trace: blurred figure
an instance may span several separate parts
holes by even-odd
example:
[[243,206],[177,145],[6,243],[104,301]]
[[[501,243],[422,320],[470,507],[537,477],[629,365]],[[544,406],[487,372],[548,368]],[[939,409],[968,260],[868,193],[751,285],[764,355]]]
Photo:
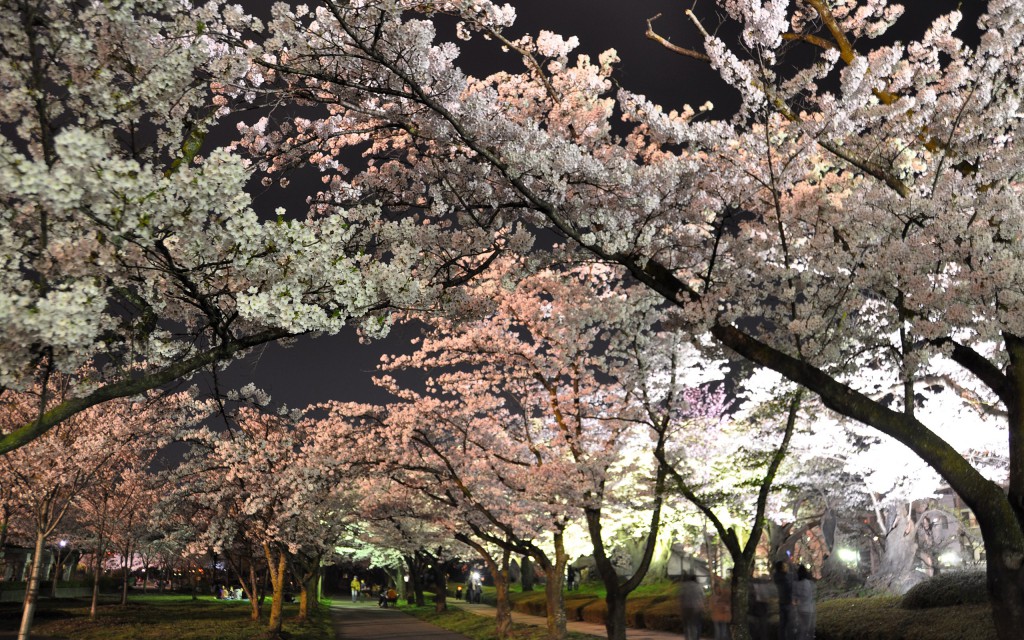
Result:
[[731,640],[731,635],[729,627],[732,619],[731,607],[732,589],[731,580],[725,580],[715,577],[713,591],[710,600],[710,611],[714,629],[714,640]]
[[773,581],[778,594],[779,614],[778,636],[779,640],[795,640],[796,634],[796,622],[795,617],[793,587],[794,583],[788,562],[779,560],[774,565]]
[[806,566],[800,564],[797,574],[797,579],[793,587],[793,591],[797,618],[798,640],[813,640],[815,631],[816,617],[815,605],[816,589],[815,581]]
[[681,614],[686,640],[699,640],[702,626],[702,618],[704,610],[704,593],[702,588],[696,580],[696,576],[689,574],[684,574],[682,583],[679,592]]
[[772,588],[771,584],[762,579],[755,579],[751,582],[748,597],[748,622],[750,634],[753,640],[769,640],[768,628],[769,606],[770,597],[769,592]]
[[357,603],[361,585],[360,580],[354,576],[350,584],[351,592],[351,598],[353,603]]

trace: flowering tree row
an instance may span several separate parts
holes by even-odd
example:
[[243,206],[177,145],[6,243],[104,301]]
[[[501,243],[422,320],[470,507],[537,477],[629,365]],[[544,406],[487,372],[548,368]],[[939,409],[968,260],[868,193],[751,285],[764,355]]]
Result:
[[[963,25],[960,10],[929,17],[927,30],[900,42],[886,36],[905,8],[883,1],[774,0],[766,3],[720,0],[713,15],[689,12],[696,47],[675,46],[650,23],[649,37],[686,66],[712,67],[740,99],[737,112],[719,115],[711,108],[670,110],[615,84],[616,52],[570,58],[580,40],[551,33],[515,35],[515,9],[486,1],[322,0],[310,6],[277,5],[266,25],[238,8],[212,2],[194,10],[176,3],[25,2],[0,6],[0,216],[0,319],[0,385],[4,395],[37,387],[53,398],[58,373],[76,378],[58,404],[43,402],[0,437],[0,450],[11,450],[89,408],[158,387],[269,341],[355,322],[375,336],[388,328],[387,309],[457,304],[458,295],[440,297],[494,267],[501,255],[520,256],[523,266],[593,259],[617,265],[669,307],[664,324],[688,340],[705,338],[812,391],[825,406],[899,441],[933,468],[977,514],[987,551],[989,589],[999,636],[1011,639],[1024,622],[1024,403],[1019,366],[1024,354],[1020,288],[1018,137],[1024,13],[1015,1],[989,0],[975,25]],[[920,414],[916,397],[950,361],[962,371],[961,395],[1002,415],[1009,465],[1005,488],[943,435],[943,417]],[[300,166],[322,171],[324,188],[307,195],[309,210],[259,217],[244,187],[254,171],[271,184]],[[435,17],[454,15],[458,39],[488,39],[496,54],[491,76],[471,77],[458,67],[459,44],[438,41]],[[204,149],[204,133],[232,111],[265,104],[303,107],[302,116],[268,116],[241,125],[234,148]],[[614,429],[623,416],[566,412],[555,386],[558,434],[584,418]],[[583,475],[588,498],[605,496],[597,460],[565,443],[570,459],[595,466]],[[876,394],[874,371],[894,371],[900,393]],[[561,238],[552,249],[534,247],[538,233]],[[95,364],[98,374],[76,375],[84,364]]]

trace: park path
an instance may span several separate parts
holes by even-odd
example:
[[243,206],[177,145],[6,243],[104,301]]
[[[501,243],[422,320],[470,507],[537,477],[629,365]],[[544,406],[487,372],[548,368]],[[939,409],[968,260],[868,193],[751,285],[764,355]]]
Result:
[[427,640],[469,640],[466,636],[446,630],[419,620],[394,608],[379,608],[374,601],[363,601],[356,603],[345,601],[335,601],[330,608],[332,624],[337,640],[400,640],[404,639]]
[[[337,640],[380,640],[393,639],[398,640],[406,638],[418,640],[467,640],[466,636],[431,625],[393,608],[385,609],[378,608],[374,602],[360,602],[336,601],[331,607],[332,622]],[[683,635],[662,631],[628,628],[627,635],[628,640],[680,640]],[[604,638],[607,632],[602,624],[570,620],[567,624],[568,631]],[[470,604],[463,601],[448,600],[449,604],[477,615],[494,618],[496,611],[494,607],[483,604]],[[513,611],[513,622],[535,626],[546,626],[546,618]]]
[[[627,628],[627,640],[681,640],[683,635],[665,631],[642,629]],[[580,621],[569,621],[566,626],[568,631],[604,638],[608,636],[603,624]],[[480,604],[470,604],[463,601],[449,599],[448,603],[475,614],[494,618],[496,614],[496,609],[490,605]],[[512,619],[514,623],[525,624],[536,626],[546,626],[546,618],[516,611],[512,611]]]

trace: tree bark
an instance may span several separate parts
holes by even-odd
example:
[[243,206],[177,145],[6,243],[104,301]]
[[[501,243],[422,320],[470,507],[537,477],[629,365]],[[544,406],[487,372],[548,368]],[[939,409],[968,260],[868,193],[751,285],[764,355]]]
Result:
[[284,587],[286,568],[286,556],[283,550],[272,550],[270,543],[263,543],[264,549],[268,565],[273,592],[268,629],[268,636],[273,638],[280,637],[283,620],[282,615],[284,595]]
[[443,564],[436,556],[433,563],[433,577],[435,585],[435,611],[439,613],[443,612],[447,610],[447,588],[446,584],[447,578]]
[[41,531],[37,532],[29,581],[26,587],[26,592],[23,607],[23,613],[18,635],[18,640],[29,640],[35,610],[39,592],[42,558],[45,536]]
[[410,602],[414,599],[416,606],[425,606],[425,599],[421,579],[421,573],[422,569],[418,559],[418,551],[416,554],[403,556],[405,562],[407,567],[409,578],[409,583],[408,587],[412,592],[412,596],[406,595]]
[[546,580],[545,587],[546,615],[548,636],[548,640],[564,640],[567,635],[565,605],[563,587],[567,557],[564,547],[564,534],[559,531],[554,536],[555,560],[553,564],[547,557],[536,558],[543,568]]

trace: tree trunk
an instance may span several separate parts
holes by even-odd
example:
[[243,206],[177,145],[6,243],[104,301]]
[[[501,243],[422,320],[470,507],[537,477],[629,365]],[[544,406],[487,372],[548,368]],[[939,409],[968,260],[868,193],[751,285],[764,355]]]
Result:
[[276,556],[269,543],[263,544],[268,564],[268,569],[273,590],[272,602],[268,627],[268,636],[274,638],[279,637],[282,629],[282,614],[284,595],[284,585],[286,569],[286,556],[284,550],[277,550]]
[[435,556],[433,564],[433,577],[435,585],[435,611],[439,613],[443,612],[447,610],[447,576],[443,564],[439,558]]
[[1002,640],[1020,639],[1020,630],[1024,628],[1024,568],[1022,568],[1022,555],[1018,548],[1005,549],[986,541],[986,551],[988,555],[987,570],[987,581],[993,612],[993,616],[998,636]]
[[545,590],[545,596],[547,611],[547,622],[548,640],[563,640],[567,637],[565,605],[563,587],[567,558],[564,546],[563,532],[557,532],[554,536],[555,560],[554,564],[544,558],[537,558],[544,570],[546,579]]
[[751,636],[749,626],[748,611],[751,595],[751,584],[753,564],[752,558],[744,558],[740,564],[734,564],[731,586],[731,617],[730,628],[732,640],[750,640]]
[[510,552],[504,549],[501,568],[496,572],[492,574],[496,590],[496,637],[500,640],[512,637],[512,609],[509,594],[509,564]]
[[885,534],[878,570],[868,578],[868,584],[873,587],[883,589],[896,594],[902,594],[919,581],[919,575],[914,569],[915,560],[918,554],[917,527],[912,516],[912,506],[908,503],[899,502],[884,510],[885,521],[879,523]]
[[97,611],[100,580],[102,568],[103,543],[101,538],[100,543],[95,552],[93,579],[93,585],[90,609],[90,619],[95,620]]
[[529,592],[533,591],[536,577],[533,562],[529,556],[523,556],[521,563],[521,590],[524,592]]
[[409,555],[403,556],[408,570],[408,574],[410,578],[409,587],[412,591],[416,606],[425,606],[425,600],[421,578],[421,569],[417,554],[411,556]]
[[122,559],[122,568],[123,576],[122,581],[121,606],[126,606],[128,602],[128,594],[130,574],[130,567],[132,563],[134,552],[129,541],[125,548],[125,553]]
[[300,581],[300,588],[298,606],[297,620],[304,622],[307,620],[308,614],[309,596],[308,581]]
[[23,614],[17,640],[29,640],[39,590],[43,548],[45,537],[41,531],[36,533],[36,538],[29,581],[26,587],[26,592],[23,607]]
[[316,558],[315,560],[309,559],[308,563],[303,563],[302,575],[299,579],[300,585],[299,608],[297,617],[301,621],[307,620],[310,613],[317,606],[316,587],[320,573],[319,566],[320,559]]
[[457,533],[455,538],[472,547],[484,561],[495,585],[496,593],[496,637],[500,640],[504,640],[511,637],[512,630],[511,605],[509,597],[509,563],[511,555],[511,551],[508,546],[502,547],[502,556],[499,564],[483,545],[466,535]]
[[93,586],[90,609],[90,620],[95,620],[97,611],[99,588],[104,553],[106,545],[105,534],[105,527],[109,495],[104,494],[101,512],[101,517],[99,522],[97,544],[94,559],[94,574]]
[[250,616],[253,621],[259,621],[261,612],[261,599],[257,597],[258,579],[253,558],[250,558],[248,570],[248,580],[243,579],[243,575],[241,571],[236,571],[239,577],[239,581],[245,594],[249,600],[250,606]]

